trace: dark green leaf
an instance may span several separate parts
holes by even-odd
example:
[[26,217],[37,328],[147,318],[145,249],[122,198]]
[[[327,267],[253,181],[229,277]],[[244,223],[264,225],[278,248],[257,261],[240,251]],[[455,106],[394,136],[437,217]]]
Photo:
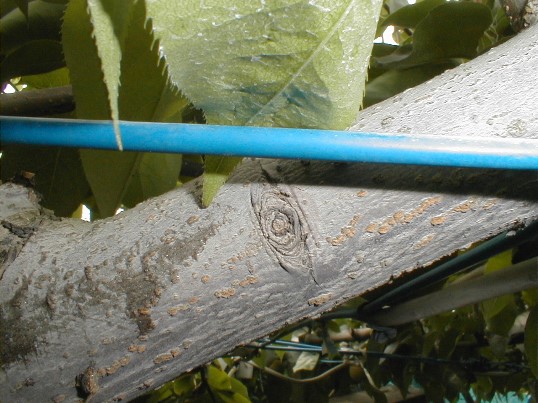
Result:
[[131,207],[145,200],[162,194],[176,187],[181,167],[182,159],[181,154],[165,154],[143,153],[141,160],[129,183],[129,186],[122,200],[125,207]]
[[440,5],[446,3],[446,0],[425,0],[414,4],[410,4],[393,11],[383,22],[378,29],[377,36],[381,35],[385,28],[391,25],[406,28],[415,28],[418,24],[421,21],[435,8]]
[[378,76],[374,79],[367,82],[364,102],[364,108],[391,97],[407,89],[420,84],[432,78],[450,68],[455,66],[452,64],[436,64],[434,65],[426,65],[414,67],[403,70],[398,70],[394,69]]
[[65,4],[55,4],[37,0],[29,3],[28,16],[28,20],[18,9],[14,9],[2,17],[0,21],[0,55],[5,56],[15,50],[27,43],[38,40],[50,40],[58,42],[62,39],[60,35],[63,14],[65,9]]
[[479,42],[484,32],[490,25],[493,20],[489,8],[479,3],[463,2],[450,2],[438,6],[431,10],[427,15],[416,27],[413,37],[412,51],[403,46],[391,55],[378,59],[378,61],[388,67],[406,68],[423,64],[444,62],[452,58],[472,58],[476,56]]
[[63,67],[65,63],[62,51],[62,46],[59,41],[51,40],[34,40],[26,43],[11,52],[4,58],[0,64],[0,81],[4,82],[12,78],[19,77],[25,75],[31,75],[45,73]]
[[451,328],[439,335],[441,336],[438,343],[438,353],[439,357],[448,359],[451,355],[455,348],[457,342],[461,336],[461,330],[456,328]]
[[16,2],[17,6],[19,9],[28,20],[28,4],[29,0],[13,0]]
[[42,205],[47,208],[53,210],[57,216],[70,216],[90,193],[90,189],[83,172],[78,150],[67,148],[39,147],[15,145],[5,145],[2,149],[2,156],[1,160],[2,166],[1,177],[2,181],[6,181],[22,171],[35,173],[35,182],[36,190],[43,196]]

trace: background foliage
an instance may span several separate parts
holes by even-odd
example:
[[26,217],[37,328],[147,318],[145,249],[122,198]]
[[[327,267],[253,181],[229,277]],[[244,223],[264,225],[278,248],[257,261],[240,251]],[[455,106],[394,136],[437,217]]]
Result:
[[[494,0],[448,2],[444,0],[424,0],[410,6],[403,0],[388,0],[383,4],[376,37],[393,26],[392,43],[374,43],[363,98],[364,64],[372,45],[359,40],[366,34],[362,27],[378,12],[374,5],[363,14],[353,12],[355,7],[370,6],[370,2],[336,1],[319,2],[316,9],[299,2],[282,7],[278,2],[260,14],[255,2],[212,1],[212,15],[184,6],[182,2],[121,0],[112,2],[92,0],[1,0],[0,55],[2,93],[9,87],[20,91],[72,85],[77,109],[62,117],[170,122],[269,125],[344,129],[351,123],[360,105],[372,105],[467,61],[516,34],[502,4]],[[362,301],[351,302],[340,314],[298,326],[274,336],[282,344],[244,348],[177,379],[139,400],[148,401],[327,401],[329,397],[363,390],[382,402],[386,397],[381,388],[395,384],[405,397],[410,386],[421,387],[428,401],[490,399],[498,392],[532,393],[536,398],[538,368],[536,289],[490,300],[393,329],[374,329],[346,315]],[[43,204],[61,216],[80,216],[80,205],[88,206],[94,218],[112,216],[119,207],[128,208],[148,198],[170,190],[204,172],[204,202],[206,206],[240,159],[202,156],[190,156],[2,145],[1,177],[4,182],[23,171],[35,173],[35,186],[43,197]],[[503,268],[517,261],[517,249],[492,258],[482,268],[485,273]],[[118,145],[122,134],[116,126]]]

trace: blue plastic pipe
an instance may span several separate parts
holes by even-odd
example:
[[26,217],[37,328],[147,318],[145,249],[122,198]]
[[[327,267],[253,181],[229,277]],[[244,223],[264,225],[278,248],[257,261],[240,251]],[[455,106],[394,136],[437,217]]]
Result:
[[[538,140],[531,139],[429,136],[401,134],[380,134],[345,131],[239,126],[226,126],[162,123],[133,122],[121,121],[120,126],[124,151],[135,151],[203,154],[250,157],[284,158],[314,160],[407,164],[464,167],[538,170]],[[0,117],[0,140],[2,144],[16,143],[21,144],[118,150],[112,123],[108,121],[96,121],[11,117]]]

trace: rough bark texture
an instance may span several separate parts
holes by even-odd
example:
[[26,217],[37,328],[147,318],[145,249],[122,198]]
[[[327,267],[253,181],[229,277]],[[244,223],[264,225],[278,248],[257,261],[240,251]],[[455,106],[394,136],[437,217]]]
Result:
[[[92,223],[53,219],[40,210],[30,191],[8,183],[1,187],[0,203],[3,269],[0,273],[0,350],[1,356],[0,395],[4,401],[72,401],[85,394],[93,401],[128,399],[234,348],[289,323],[327,311],[338,303],[387,283],[395,277],[420,268],[475,242],[538,219],[537,171],[508,171],[357,164],[349,165],[315,162],[304,164],[297,161],[246,160],[208,209],[199,208],[199,181],[144,203],[113,218]],[[478,59],[360,114],[356,129],[462,135],[503,136],[538,137],[538,117],[535,104],[538,84],[535,78],[538,56],[538,26]]]

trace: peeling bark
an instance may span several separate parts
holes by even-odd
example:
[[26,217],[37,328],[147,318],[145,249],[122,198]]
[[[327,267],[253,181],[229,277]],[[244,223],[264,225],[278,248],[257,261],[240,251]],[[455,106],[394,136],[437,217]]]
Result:
[[[53,219],[40,209],[32,192],[10,183],[0,186],[1,239],[0,304],[0,396],[7,401],[71,401],[84,398],[95,401],[130,399],[240,345],[302,318],[317,316],[343,301],[380,286],[405,273],[420,269],[473,243],[538,219],[537,172],[443,168],[266,160],[246,160],[208,208],[200,209],[200,182],[195,181],[178,190],[146,202],[113,218],[90,223],[66,219]],[[534,99],[538,86],[535,74],[538,57],[538,27],[534,27],[485,55],[426,84],[361,113],[356,128],[366,130],[472,135],[538,138],[538,119]]]

